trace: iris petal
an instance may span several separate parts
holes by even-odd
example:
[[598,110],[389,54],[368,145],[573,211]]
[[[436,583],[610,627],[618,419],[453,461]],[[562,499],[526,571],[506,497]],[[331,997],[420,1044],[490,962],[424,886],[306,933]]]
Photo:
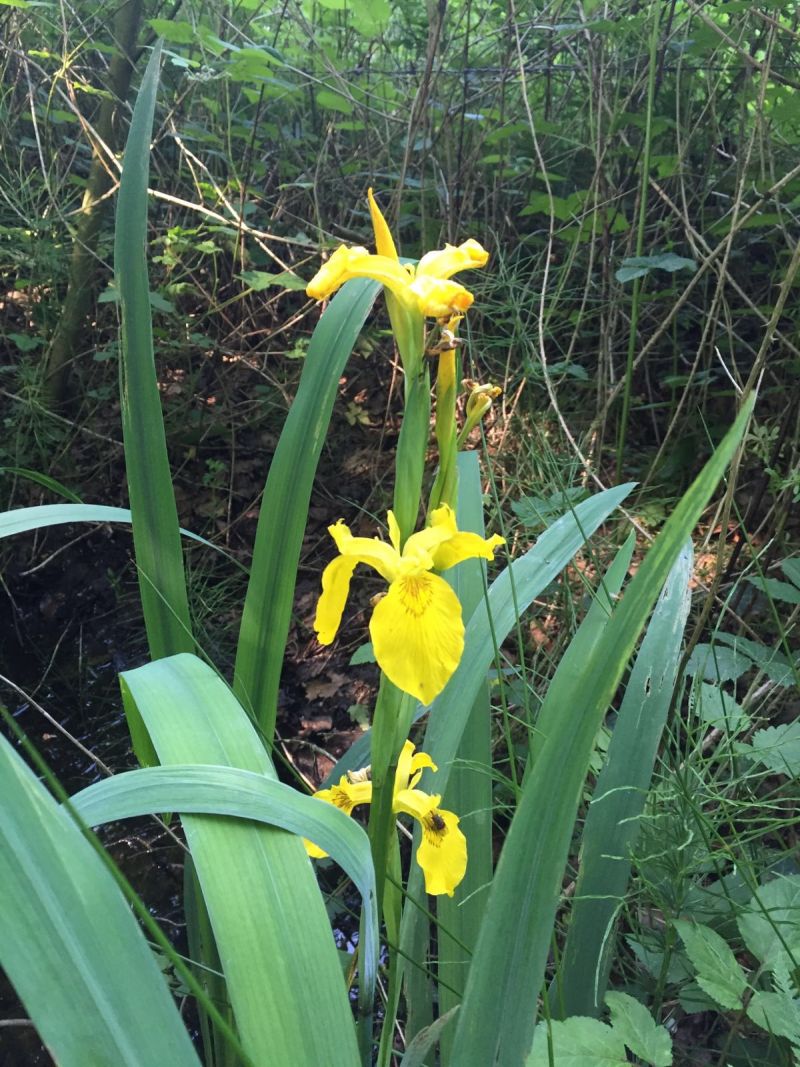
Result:
[[391,681],[401,689],[428,705],[441,692],[458,666],[464,647],[464,630],[460,603],[455,593],[444,580],[432,574],[425,573],[401,577],[392,583],[388,593],[375,607],[370,624],[370,629],[376,660]]
[[341,520],[328,528],[341,555],[353,558],[372,567],[388,582],[393,581],[399,572],[401,557],[399,552],[391,545],[377,538],[354,537],[347,526]]
[[322,644],[330,644],[334,639],[339,627],[349,591],[350,582],[358,559],[350,556],[338,556],[327,565],[322,576],[322,592],[317,604],[314,626],[318,641]]
[[467,844],[465,836],[459,827],[459,817],[452,812],[437,808],[429,813],[421,822],[422,839],[416,854],[417,861],[424,873],[426,892],[432,895],[446,894],[452,897],[455,889],[464,877],[467,863]]
[[465,287],[454,281],[427,276],[418,277],[406,288],[415,297],[419,311],[425,316],[441,319],[466,312],[474,301],[474,296]]
[[474,558],[493,559],[495,550],[499,545],[505,544],[504,538],[498,535],[485,539],[474,533],[466,532],[457,532],[451,538],[444,542],[435,549],[433,555],[435,568],[441,571],[445,570],[467,559]]
[[367,250],[361,247],[351,248],[343,245],[338,247],[328,260],[322,265],[306,288],[307,295],[313,299],[320,300],[326,299],[352,276],[349,270],[349,266],[353,257],[368,256]]
[[416,272],[417,278],[428,276],[441,279],[448,279],[454,274],[464,270],[484,267],[488,261],[489,254],[480,244],[477,240],[470,238],[457,247],[446,243],[445,249],[428,252],[419,261]]
[[398,260],[397,250],[387,223],[374,197],[372,188],[368,188],[368,199],[375,240],[377,254]]

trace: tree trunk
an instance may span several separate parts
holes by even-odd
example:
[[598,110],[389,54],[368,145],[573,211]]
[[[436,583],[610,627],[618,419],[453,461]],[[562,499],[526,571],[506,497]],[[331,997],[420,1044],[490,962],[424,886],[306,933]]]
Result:
[[[96,283],[96,251],[106,205],[104,198],[112,187],[113,179],[100,146],[95,144],[89,176],[76,229],[71,257],[68,284],[60,318],[56,327],[46,356],[43,400],[52,410],[65,406],[70,369],[84,342],[85,325]],[[112,151],[116,150],[115,118],[118,108],[127,98],[134,68],[134,51],[143,11],[143,0],[128,0],[121,4],[114,18],[113,36],[117,49],[110,62],[107,87],[111,96],[102,100],[95,125],[96,134]]]

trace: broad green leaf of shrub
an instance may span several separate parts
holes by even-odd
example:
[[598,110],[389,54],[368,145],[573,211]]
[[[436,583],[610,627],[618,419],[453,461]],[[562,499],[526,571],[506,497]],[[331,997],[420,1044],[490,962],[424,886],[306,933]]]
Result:
[[785,992],[770,992],[758,990],[754,993],[748,1005],[747,1014],[755,1024],[771,1034],[787,1038],[794,1044],[800,1044],[800,1000]]
[[155,18],[148,20],[148,24],[159,37],[172,44],[189,44],[194,41],[195,33],[193,26],[189,22]]
[[671,1039],[665,1028],[657,1025],[646,1008],[627,994],[611,992],[605,998],[611,1014],[610,1025],[587,1016],[573,1016],[563,1021],[540,1022],[535,1031],[533,1045],[525,1067],[551,1067],[550,1045],[552,1041],[552,1067],[622,1067],[629,1063],[625,1047],[650,1067],[671,1067],[672,1061]]
[[796,586],[800,588],[800,558],[787,559],[782,561],[781,567],[786,577]]
[[779,685],[786,686],[792,685],[796,679],[797,663],[794,669],[788,658],[780,651],[758,642],[739,636],[720,631],[715,636],[716,641],[731,647],[732,651],[737,655],[752,660],[753,664],[763,671],[770,680]]
[[800,589],[790,584],[777,579],[756,576],[745,579],[771,599],[793,604],[800,604]]
[[800,876],[792,875],[778,878],[759,888],[751,899],[749,907],[738,917],[738,927],[748,949],[767,969],[774,970],[778,967],[794,968],[800,959]]
[[629,1067],[623,1039],[611,1026],[590,1017],[574,1016],[564,1021],[553,1021],[549,1028],[545,1020],[536,1026],[532,1050],[526,1062],[526,1067],[550,1067],[551,1063],[548,1037],[548,1028],[552,1040],[552,1067]]
[[353,113],[354,107],[351,101],[342,95],[329,90],[322,89],[316,95],[316,99],[319,106],[331,110],[337,111],[341,113],[349,115]]
[[272,286],[277,286],[287,290],[305,290],[306,282],[293,273],[286,271],[276,273],[254,270],[249,270],[241,273],[239,277],[253,291],[260,292]]
[[622,266],[616,271],[615,276],[618,281],[622,283],[647,275],[654,269],[662,270],[671,273],[684,269],[691,269],[693,273],[698,267],[694,260],[669,252],[654,255],[627,257],[623,260]]
[[701,720],[709,726],[724,730],[731,734],[738,733],[748,725],[750,720],[745,710],[737,703],[733,697],[718,686],[702,682],[696,697],[696,707]]
[[753,735],[750,744],[742,744],[737,747],[738,752],[750,756],[773,773],[783,774],[793,778],[800,777],[800,720],[796,720],[791,723],[766,728],[756,731]]
[[725,940],[707,925],[675,919],[674,926],[684,943],[688,955],[696,971],[696,979],[700,987],[723,1008],[733,1010],[741,1007],[741,999],[747,987],[747,980],[731,949]]
[[350,7],[351,22],[355,30],[364,36],[370,37],[378,35],[385,27],[391,17],[391,6],[388,0],[351,0]]
[[685,671],[691,676],[699,676],[706,681],[720,683],[736,680],[748,670],[752,668],[752,661],[740,654],[734,649],[705,643],[697,645],[692,653]]
[[670,1036],[667,1030],[655,1022],[647,1008],[632,996],[618,992],[609,992],[606,996],[605,1001],[610,1011],[611,1024],[633,1054],[654,1067],[672,1067],[672,1045]]

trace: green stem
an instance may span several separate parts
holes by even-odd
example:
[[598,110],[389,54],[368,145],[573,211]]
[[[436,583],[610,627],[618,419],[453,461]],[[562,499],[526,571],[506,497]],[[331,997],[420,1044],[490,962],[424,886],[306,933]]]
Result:
[[394,513],[399,525],[403,544],[416,528],[421,497],[430,422],[430,377],[428,368],[420,366],[419,372],[406,380],[405,408],[396,455],[396,478],[394,498]]
[[[642,159],[639,198],[639,206],[635,253],[638,258],[643,255],[652,137],[652,125],[655,89],[659,32],[659,5],[654,3],[653,8],[650,42],[645,131]],[[642,278],[636,277],[633,286],[630,326],[622,407],[616,455],[616,478],[620,479],[626,441],[631,395],[633,368],[641,300]]]
[[415,698],[401,691],[382,675],[373,722],[371,756],[372,798],[368,828],[376,879],[376,894],[379,912],[383,906],[387,861],[392,836],[394,832],[394,815],[392,807],[394,783],[400,751],[407,738],[416,702]]
[[435,429],[439,453],[439,467],[431,493],[430,502],[431,511],[445,502],[455,509],[457,502],[458,476],[457,465],[457,431],[455,417],[456,393],[456,349],[447,349],[440,353],[436,387],[436,414]]

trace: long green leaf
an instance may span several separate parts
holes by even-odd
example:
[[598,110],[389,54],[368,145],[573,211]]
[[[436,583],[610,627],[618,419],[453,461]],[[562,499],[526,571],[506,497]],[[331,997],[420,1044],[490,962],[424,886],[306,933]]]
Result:
[[[14,535],[54,525],[85,522],[132,524],[132,514],[129,509],[107,506],[77,503],[33,506],[0,513],[0,538]],[[184,536],[204,545],[224,555],[236,565],[240,566],[236,558],[219,546],[197,534],[181,528],[180,533]]]
[[363,829],[341,811],[264,775],[230,767],[186,765],[174,765],[167,767],[152,767],[119,774],[88,787],[70,799],[71,806],[89,826],[125,818],[168,811],[224,815],[261,822],[309,839],[322,848],[341,866],[355,884],[365,901],[367,942],[362,962],[362,979],[374,994],[377,967],[378,929],[374,871],[368,839]]
[[359,279],[346,283],[327,308],[315,330],[308,349],[298,391],[289,412],[269,470],[261,505],[249,582],[238,641],[233,688],[242,703],[253,713],[264,737],[271,744],[275,724],[278,688],[290,622],[297,571],[313,482],[332,411],[340,376],[380,288],[375,282]]
[[452,1061],[460,1067],[519,1067],[531,1049],[537,1004],[579,799],[597,730],[619,684],[639,636],[679,552],[712,495],[743,434],[753,406],[752,398],[689,490],[685,494],[651,548],[580,674],[557,671],[547,696],[558,703],[563,713],[559,726],[544,738],[533,775],[527,781],[501,854],[457,1022]]
[[0,794],[4,805],[0,825],[0,961],[45,1043],[61,1067],[148,1067],[159,1063],[176,1067],[200,1067],[162,973],[115,880],[71,816],[59,806],[3,737],[0,735]]
[[[459,814],[461,828],[467,838],[469,859],[465,877],[452,898],[443,897],[436,901],[439,995],[439,1012],[442,1016],[460,1003],[470,959],[476,943],[493,869],[492,837],[491,721],[488,679],[484,679],[475,696],[443,798],[442,806]],[[484,536],[483,499],[477,451],[458,455],[458,528]],[[470,618],[485,595],[486,562],[473,560],[452,570],[452,579],[466,618]],[[448,1027],[442,1034],[442,1059],[446,1060],[454,1027]],[[415,1035],[419,1029],[415,1026],[408,1031]],[[409,971],[409,981],[413,980],[413,972]]]
[[[184,815],[182,820],[211,922],[243,1046],[254,1063],[290,1064],[294,1067],[354,1067],[359,1061],[351,1010],[326,913],[310,861],[299,838],[270,827],[204,815]],[[162,765],[200,764],[240,768],[275,780],[273,765],[246,714],[224,682],[198,658],[184,654],[151,663],[121,676],[127,713],[141,716]]]
[[630,872],[629,851],[638,833],[638,818],[643,810],[660,740],[668,713],[680,657],[683,633],[691,601],[689,585],[693,557],[690,543],[686,546],[675,563],[651,619],[627,685],[608,750],[606,762],[599,775],[584,826],[581,849],[581,861],[567,939],[562,956],[557,995],[552,996],[551,1010],[556,1016],[595,1015],[602,1010],[614,946],[613,927],[619,907],[623,903]]
[[[612,615],[613,603],[622,587],[635,548],[635,533],[632,531],[603,576],[603,580],[596,591],[588,612],[573,636],[558,666],[559,682],[568,675],[579,677],[601,638]],[[550,734],[558,731],[563,720],[563,708],[557,701],[559,687],[551,685],[537,716],[527,774],[535,773],[536,758],[543,748],[543,741]]]
[[115,240],[115,276],[120,298],[121,320],[120,394],[128,487],[133,523],[133,536],[144,617],[151,655],[156,658],[194,649],[191,628],[177,512],[169,464],[154,359],[146,250],[147,228],[147,198],[150,146],[162,46],[157,44],[147,65],[134,110],[125,151],[117,206]]

